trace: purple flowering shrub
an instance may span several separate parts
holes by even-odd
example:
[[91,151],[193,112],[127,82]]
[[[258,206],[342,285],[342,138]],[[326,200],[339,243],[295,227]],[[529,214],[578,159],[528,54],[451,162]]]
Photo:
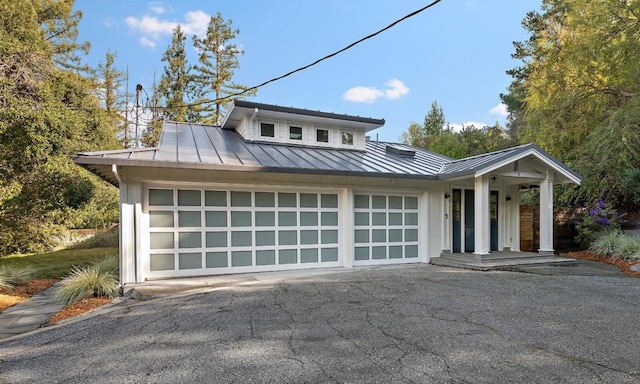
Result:
[[620,224],[621,218],[617,211],[607,203],[600,199],[590,207],[586,207],[581,210],[583,214],[583,218],[581,222],[577,223],[576,228],[578,232],[576,240],[580,245],[588,246],[592,244],[598,236],[606,232],[611,231],[618,232],[620,229]]

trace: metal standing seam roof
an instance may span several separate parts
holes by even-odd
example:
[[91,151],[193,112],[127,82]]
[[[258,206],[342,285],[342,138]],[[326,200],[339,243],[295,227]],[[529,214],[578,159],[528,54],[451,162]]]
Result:
[[[353,176],[414,178],[438,180],[475,173],[507,158],[532,149],[536,150],[579,179],[577,175],[560,162],[532,144],[459,160],[454,159],[425,150],[402,144],[373,141],[366,141],[366,151],[246,141],[237,131],[214,126],[189,123],[165,122],[158,147],[150,148],[80,153],[74,158],[75,162],[117,186],[117,179],[104,168],[113,166],[136,166],[248,171],[257,171],[314,174],[349,175]],[[405,156],[388,152],[387,145],[414,152],[415,156]]]

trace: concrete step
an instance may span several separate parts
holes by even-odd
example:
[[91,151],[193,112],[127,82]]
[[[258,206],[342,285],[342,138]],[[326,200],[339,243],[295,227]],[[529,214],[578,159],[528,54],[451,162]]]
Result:
[[525,255],[518,258],[511,257],[507,258],[498,258],[491,260],[482,260],[474,259],[472,255],[444,255],[438,258],[432,258],[430,262],[435,265],[484,271],[497,270],[507,270],[514,267],[550,265],[556,265],[567,266],[578,265],[575,259],[551,256],[532,254],[537,256]]

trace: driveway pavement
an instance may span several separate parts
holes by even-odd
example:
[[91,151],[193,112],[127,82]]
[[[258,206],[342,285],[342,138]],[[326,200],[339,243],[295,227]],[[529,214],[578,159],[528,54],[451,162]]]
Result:
[[175,383],[179,382],[198,383],[413,383],[640,383],[640,279],[590,276],[549,276],[508,272],[478,272],[426,265],[363,269],[280,280],[247,280],[198,292],[143,301],[129,299],[101,315],[0,343],[0,383]]

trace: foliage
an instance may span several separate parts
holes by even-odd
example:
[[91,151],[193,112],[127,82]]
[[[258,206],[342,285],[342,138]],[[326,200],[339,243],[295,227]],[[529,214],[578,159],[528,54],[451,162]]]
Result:
[[605,203],[603,200],[599,200],[590,207],[584,208],[584,215],[582,221],[578,223],[576,227],[578,234],[576,241],[580,244],[587,246],[591,245],[599,235],[608,231],[615,231],[620,229],[620,217],[617,211],[609,203]]
[[[72,304],[85,298],[96,297],[108,297],[112,298],[117,296],[119,287],[117,273],[111,267],[111,261],[103,260],[101,263],[84,267],[73,267],[68,276],[63,279],[54,294],[56,301],[66,305]],[[116,256],[109,256],[112,258],[116,258]]]
[[112,131],[117,132],[123,146],[128,147],[129,141],[125,110],[127,107],[125,99],[119,90],[122,88],[126,75],[115,67],[116,54],[107,50],[104,63],[99,63],[94,72],[95,81],[100,93],[101,106],[105,110],[108,121],[112,126]]
[[[528,40],[514,43],[514,58],[521,60],[520,66],[507,72],[513,79],[507,93],[500,96],[509,111],[508,126],[509,134],[523,143],[534,142],[573,167],[583,176],[584,182],[579,189],[563,188],[564,201],[576,203],[603,198],[622,208],[635,201],[634,189],[624,185],[625,175],[638,166],[638,117],[640,113],[640,81],[640,68],[637,64],[640,59],[640,2],[616,1],[595,2],[586,0],[544,0],[540,12],[528,12],[522,24],[529,34]],[[595,155],[599,161],[592,161]]]
[[636,236],[625,235],[621,235],[618,240],[615,244],[613,253],[611,254],[615,257],[618,257],[629,260],[630,259],[640,259],[640,239]]
[[601,255],[610,256],[614,255],[616,247],[618,243],[619,239],[622,235],[618,230],[613,229],[604,231],[594,239],[588,249],[597,254]]
[[423,132],[425,136],[430,138],[435,137],[444,133],[450,131],[450,129],[446,123],[444,112],[442,108],[438,105],[437,101],[433,101],[431,107],[429,111],[425,117],[423,125]]
[[24,284],[28,280],[32,277],[35,271],[32,267],[26,266],[20,267],[8,265],[0,265],[0,288],[5,289],[11,289],[18,285]]
[[117,226],[115,226],[106,231],[97,233],[96,235],[85,240],[75,244],[70,247],[70,249],[78,250],[82,249],[103,248],[117,248],[119,245],[119,230]]
[[[229,105],[233,99],[242,97],[232,95],[239,92],[246,91],[248,87],[232,81],[235,70],[239,68],[238,56],[245,53],[233,41],[239,33],[239,29],[232,29],[232,20],[225,21],[219,11],[216,16],[211,16],[206,33],[203,38],[193,37],[194,48],[199,52],[198,65],[194,66],[196,81],[197,96],[202,99],[211,94],[216,101],[212,107],[204,104],[199,112],[198,122],[219,124]],[[255,95],[255,90],[245,92],[246,96]]]

